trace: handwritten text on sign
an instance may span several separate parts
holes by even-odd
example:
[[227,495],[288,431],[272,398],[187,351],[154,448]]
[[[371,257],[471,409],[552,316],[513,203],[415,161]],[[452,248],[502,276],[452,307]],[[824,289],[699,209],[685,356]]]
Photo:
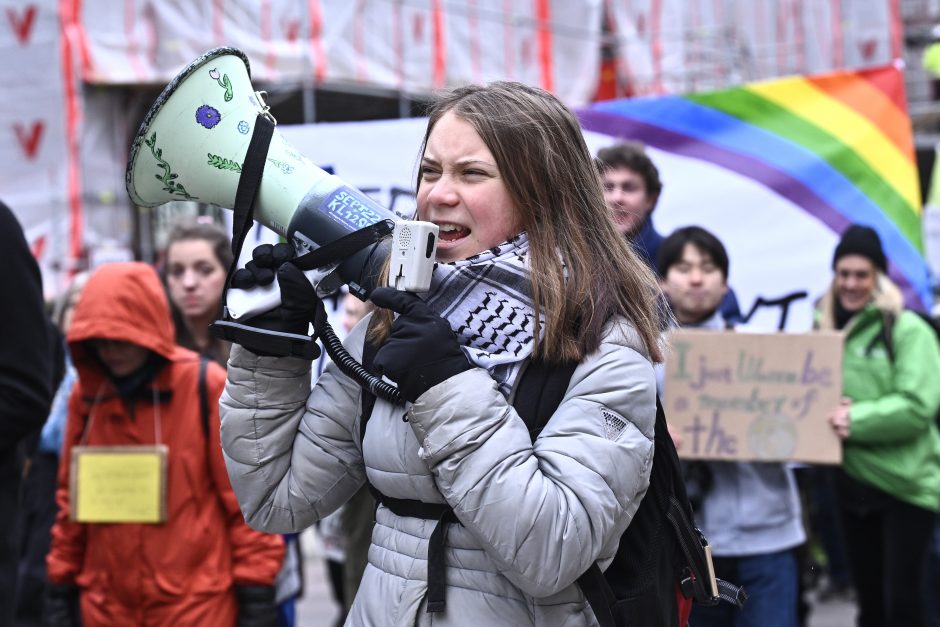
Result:
[[826,421],[826,415],[841,399],[842,338],[838,333],[791,334],[760,334],[677,330],[670,335],[670,351],[667,358],[664,398],[667,418],[672,428],[682,434],[681,458],[776,461],[789,460],[836,464],[841,462],[841,446]]
[[150,446],[98,447],[88,446],[72,447],[70,499],[72,507],[71,519],[85,523],[161,523],[166,519],[166,469],[167,449],[164,445]]

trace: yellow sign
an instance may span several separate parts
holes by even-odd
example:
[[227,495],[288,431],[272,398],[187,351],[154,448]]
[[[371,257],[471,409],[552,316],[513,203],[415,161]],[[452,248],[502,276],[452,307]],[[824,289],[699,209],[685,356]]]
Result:
[[71,518],[81,523],[158,523],[166,520],[166,471],[167,447],[163,445],[151,446],[88,447],[79,445],[72,449],[70,490]]

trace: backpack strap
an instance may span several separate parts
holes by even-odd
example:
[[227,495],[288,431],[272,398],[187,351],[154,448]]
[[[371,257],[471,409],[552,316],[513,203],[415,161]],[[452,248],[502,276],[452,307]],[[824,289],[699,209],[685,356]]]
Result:
[[[529,429],[531,440],[535,441],[563,399],[574,371],[579,363],[550,364],[542,360],[530,360],[521,375],[512,404]],[[600,567],[595,561],[577,581],[601,627],[615,627],[616,623],[612,611],[616,598]]]
[[571,362],[560,364],[550,364],[540,359],[529,360],[521,374],[512,401],[513,406],[528,428],[532,441],[536,439],[563,399],[578,362]]
[[[617,596],[606,575],[600,571],[599,565],[595,561],[585,573],[578,578],[577,582],[596,617],[601,627],[620,627],[614,615],[617,602]],[[661,429],[665,429],[665,415],[660,401],[657,395],[657,408],[655,428],[656,432],[655,443],[657,456],[662,458],[663,451],[659,450],[660,434]],[[653,492],[661,489],[661,481],[654,481],[654,477],[651,472],[649,489],[644,500],[652,500],[656,496]],[[661,472],[658,466],[654,457],[653,472]],[[616,558],[608,568],[618,568]],[[634,519],[639,522],[639,508]],[[646,511],[652,505],[647,504]],[[650,617],[638,617],[642,620]]]
[[445,554],[447,524],[461,524],[451,508],[447,504],[427,503],[410,499],[397,499],[383,494],[371,484],[367,483],[369,490],[377,502],[383,505],[398,516],[418,518],[426,520],[437,520],[436,524],[429,539],[427,561],[428,587],[426,612],[431,613],[442,612],[445,608],[446,562],[444,558]]
[[893,333],[896,320],[896,316],[893,312],[883,311],[881,324],[878,332],[867,345],[864,354],[868,357],[878,342],[883,343],[889,359],[893,363],[895,360],[895,353],[893,341]]
[[598,622],[601,627],[616,627],[616,623],[612,609],[616,603],[616,598],[613,591],[604,574],[600,569],[597,562],[593,562],[585,573],[578,578],[577,582],[582,591]]
[[[397,499],[383,494],[367,480],[366,484],[377,505],[381,504],[398,516],[438,521],[429,539],[428,550],[428,594],[427,613],[442,612],[445,608],[445,589],[446,563],[444,558],[446,542],[446,524],[460,523],[452,509],[445,504],[434,504],[408,499]],[[368,422],[371,417],[376,401],[376,396],[367,389],[362,387],[361,396],[360,435],[360,446],[362,446]],[[361,362],[364,369],[370,372],[379,346],[369,340],[369,332],[373,329],[373,317],[368,324]]]
[[200,356],[200,361],[198,379],[198,389],[200,412],[204,434],[207,439],[209,438],[210,429],[209,428],[209,416],[210,412],[207,385],[207,378],[208,358],[204,356]]

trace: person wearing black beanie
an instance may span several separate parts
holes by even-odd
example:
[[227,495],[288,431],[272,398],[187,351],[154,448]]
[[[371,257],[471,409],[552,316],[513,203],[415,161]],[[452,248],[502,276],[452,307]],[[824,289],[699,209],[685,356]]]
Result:
[[864,225],[852,224],[844,233],[834,252],[832,266],[834,270],[837,262],[840,258],[850,255],[859,255],[867,258],[883,273],[887,273],[887,260],[878,233],[873,229]]
[[887,273],[887,260],[877,232],[869,227],[853,223],[844,233],[834,252],[832,266],[836,276],[832,287],[837,297],[832,300],[836,330],[844,328],[850,319],[875,298],[879,283],[879,276]]
[[887,277],[887,258],[877,233],[869,227],[854,224],[845,231],[833,254],[834,281],[817,306],[816,321],[818,329],[843,331],[842,401],[826,416],[831,428],[842,443],[842,463],[836,474],[835,487],[849,565],[856,586],[859,605],[858,624],[862,627],[881,625],[925,626],[926,560],[940,503],[940,436],[935,419],[940,405],[940,348],[933,331],[916,313],[906,310],[900,289]]

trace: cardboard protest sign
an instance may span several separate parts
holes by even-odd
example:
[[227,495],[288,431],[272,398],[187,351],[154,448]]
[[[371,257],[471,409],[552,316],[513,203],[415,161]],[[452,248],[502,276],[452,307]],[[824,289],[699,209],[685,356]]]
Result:
[[840,402],[842,385],[842,336],[836,333],[786,334],[761,334],[678,330],[670,334],[670,348],[666,364],[664,405],[669,425],[683,437],[679,456],[691,459],[770,461],[797,461],[828,464],[841,464],[841,444],[826,421],[827,413]]

